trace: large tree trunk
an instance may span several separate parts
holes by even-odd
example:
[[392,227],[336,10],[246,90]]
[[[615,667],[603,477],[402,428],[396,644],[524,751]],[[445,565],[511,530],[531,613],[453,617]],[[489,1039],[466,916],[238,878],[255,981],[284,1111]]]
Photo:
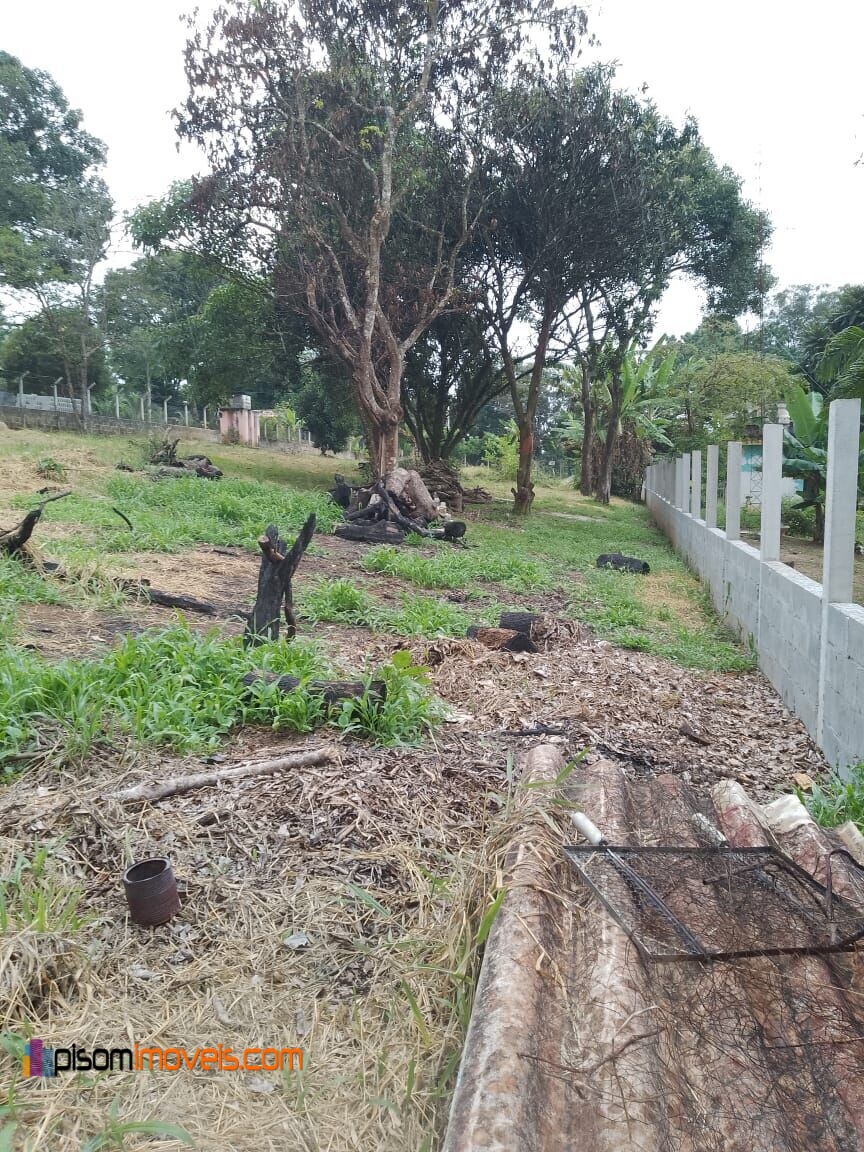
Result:
[[526,515],[530,512],[534,497],[534,485],[531,478],[533,461],[534,441],[532,420],[527,419],[520,422],[519,433],[519,448],[516,487],[511,490],[514,496],[514,503],[513,510],[515,515]]
[[580,477],[580,493],[585,496],[591,496],[593,489],[593,448],[595,432],[595,412],[594,403],[591,393],[591,382],[587,367],[583,365],[581,389],[583,412],[583,432]]
[[610,503],[613,464],[615,452],[620,431],[621,393],[620,381],[615,380],[612,385],[611,390],[612,400],[601,465],[595,486],[595,498],[601,503],[606,504]]

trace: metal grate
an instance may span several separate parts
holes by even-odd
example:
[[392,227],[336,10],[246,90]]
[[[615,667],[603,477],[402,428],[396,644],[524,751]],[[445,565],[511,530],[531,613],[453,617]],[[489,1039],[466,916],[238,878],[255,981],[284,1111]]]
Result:
[[864,872],[844,849],[833,852],[827,861],[827,888],[779,851],[769,847],[737,848],[642,848],[582,845],[563,848],[578,873],[630,938],[646,963],[685,961],[720,961],[760,956],[821,954],[851,950],[864,933],[864,911],[833,889],[839,886],[864,894]]

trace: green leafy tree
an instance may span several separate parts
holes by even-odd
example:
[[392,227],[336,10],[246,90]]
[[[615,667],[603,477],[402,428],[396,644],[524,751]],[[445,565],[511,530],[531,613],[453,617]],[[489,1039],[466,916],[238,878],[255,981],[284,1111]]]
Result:
[[[220,8],[207,28],[194,34],[185,53],[191,94],[179,116],[179,131],[206,151],[212,175],[196,184],[191,196],[198,242],[234,270],[273,276],[279,305],[296,311],[313,330],[322,349],[345,365],[377,474],[391,469],[398,455],[405,358],[433,321],[457,302],[458,266],[475,218],[476,150],[488,101],[504,76],[535,50],[538,37],[573,45],[582,15],[548,0],[461,0],[453,4],[358,0],[349,6],[330,0],[311,0],[300,7],[264,0],[252,6],[239,3]],[[178,232],[179,220],[170,214],[162,223]]]
[[0,284],[15,296],[39,307],[45,328],[64,364],[64,377],[69,397],[81,399],[82,419],[87,420],[91,381],[90,362],[102,349],[103,331],[99,321],[96,269],[107,253],[113,207],[107,188],[95,170],[104,160],[104,146],[80,128],[80,115],[69,109],[61,90],[47,74],[29,69],[7,53],[0,53]]
[[350,381],[341,365],[329,363],[325,358],[315,363],[308,363],[303,366],[301,374],[301,386],[296,395],[296,412],[322,454],[339,452],[346,448],[351,437],[360,433],[360,424],[352,402]]
[[[11,383],[23,376],[25,380],[25,391],[50,396],[55,384],[62,385],[66,378],[67,365],[58,347],[55,328],[49,328],[43,313],[37,313],[10,330],[6,339],[0,346],[0,373]],[[99,347],[95,353],[88,357],[86,368],[88,389],[97,394],[105,394],[112,385],[112,377],[107,365],[103,349]],[[68,315],[59,309],[53,320],[61,329],[68,323],[71,332],[77,331],[79,315],[73,310]],[[73,375],[80,379],[81,366],[75,359],[76,340],[70,338],[67,342]],[[92,334],[87,343],[98,343],[98,335]]]

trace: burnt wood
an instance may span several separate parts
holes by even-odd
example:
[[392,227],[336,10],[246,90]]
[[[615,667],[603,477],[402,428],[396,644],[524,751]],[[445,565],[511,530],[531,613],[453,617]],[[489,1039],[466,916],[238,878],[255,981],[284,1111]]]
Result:
[[637,558],[631,557],[618,553],[602,554],[596,559],[596,567],[600,569],[609,569],[647,575],[650,571],[648,563]]
[[358,521],[350,523],[342,523],[335,526],[334,533],[337,537],[347,540],[377,544],[403,544],[406,535],[394,524],[384,521]]
[[[332,681],[313,680],[305,682],[305,686],[310,693],[322,696],[326,704],[331,707],[347,699],[358,699],[367,694],[381,700],[386,699],[386,682],[379,680],[367,684],[361,681]],[[295,690],[303,683],[299,678],[288,675],[279,676],[265,671],[253,671],[243,676],[243,682],[247,687],[258,683],[275,684],[281,694],[288,694]]]
[[296,620],[293,609],[292,579],[312,538],[316,522],[316,516],[311,513],[289,551],[285,541],[280,538],[278,526],[270,525],[258,541],[262,554],[255,605],[249,617],[243,643],[248,646],[278,639],[280,631],[280,615],[284,610],[287,639],[296,636]]
[[466,631],[467,636],[474,639],[491,649],[513,652],[524,652],[535,653],[539,650],[529,636],[515,630],[472,625]]
[[534,626],[541,621],[542,617],[538,614],[527,612],[505,612],[500,615],[499,628],[517,631],[530,637]]
[[19,554],[28,542],[37,524],[41,518],[46,505],[54,501],[63,499],[72,493],[67,491],[47,497],[35,508],[28,512],[20,523],[15,528],[5,531],[0,531],[0,551],[10,556],[15,556]]

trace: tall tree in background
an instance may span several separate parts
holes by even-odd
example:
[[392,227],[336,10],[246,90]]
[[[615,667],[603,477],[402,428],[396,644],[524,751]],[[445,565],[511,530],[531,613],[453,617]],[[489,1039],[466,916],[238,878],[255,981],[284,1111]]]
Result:
[[435,319],[454,303],[460,256],[470,236],[477,206],[473,199],[477,144],[489,96],[543,30],[572,46],[582,24],[578,12],[557,8],[553,0],[462,0],[446,5],[434,0],[360,0],[347,6],[334,0],[310,0],[301,6],[264,0],[252,7],[238,4],[220,9],[207,29],[194,35],[185,54],[191,94],[179,120],[180,133],[206,149],[213,175],[197,184],[193,197],[204,243],[229,265],[275,275],[279,297],[306,320],[324,348],[346,366],[377,474],[395,466],[402,417],[402,380],[406,356]]
[[421,456],[426,464],[436,464],[448,461],[455,450],[472,429],[485,405],[508,388],[508,381],[501,368],[500,358],[481,315],[475,311],[450,313],[439,316],[407,356],[403,379],[403,401],[406,420]]
[[107,188],[95,171],[104,161],[104,145],[80,128],[80,115],[70,109],[60,89],[46,73],[29,69],[7,53],[0,53],[0,283],[15,296],[26,298],[37,305],[63,364],[68,396],[81,399],[82,418],[86,421],[91,384],[90,363],[102,348],[103,336],[94,272],[107,253],[113,207]]

